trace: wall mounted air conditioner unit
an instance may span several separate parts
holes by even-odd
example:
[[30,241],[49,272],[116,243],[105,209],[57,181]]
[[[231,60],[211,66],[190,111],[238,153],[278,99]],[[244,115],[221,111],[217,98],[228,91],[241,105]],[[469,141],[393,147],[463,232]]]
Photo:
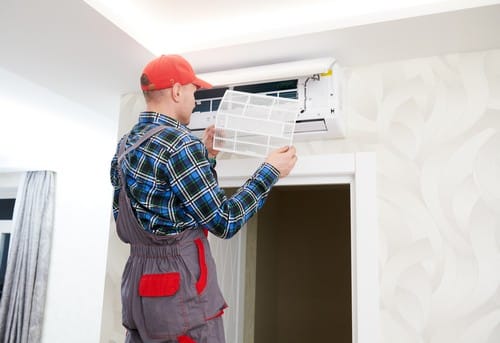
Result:
[[196,136],[201,136],[205,128],[214,123],[218,107],[224,94],[228,89],[245,92],[263,94],[280,97],[298,99],[300,105],[295,127],[294,141],[305,140],[315,140],[327,138],[340,138],[345,137],[345,122],[342,99],[344,88],[344,79],[342,69],[333,58],[323,58],[317,59],[291,62],[202,74],[198,76],[215,86],[208,90],[200,90],[195,93],[196,105],[188,126]]

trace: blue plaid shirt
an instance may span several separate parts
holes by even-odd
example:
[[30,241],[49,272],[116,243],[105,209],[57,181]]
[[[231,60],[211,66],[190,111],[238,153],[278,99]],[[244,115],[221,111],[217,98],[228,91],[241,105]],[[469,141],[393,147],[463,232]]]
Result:
[[[263,163],[253,175],[231,198],[227,198],[223,190],[219,188],[213,168],[215,165],[209,162],[207,149],[201,141],[190,133],[188,129],[173,118],[154,112],[141,112],[138,122],[132,129],[125,147],[131,146],[146,132],[159,125],[168,126],[143,143],[124,158],[122,166],[126,180],[128,194],[134,211],[139,222],[145,230],[157,234],[177,234],[187,229],[206,228],[218,237],[230,238],[262,207],[271,188],[279,179],[279,171],[268,163]],[[116,220],[119,213],[118,200],[121,185],[117,169],[117,153],[111,162],[111,181],[114,187],[113,213]]]

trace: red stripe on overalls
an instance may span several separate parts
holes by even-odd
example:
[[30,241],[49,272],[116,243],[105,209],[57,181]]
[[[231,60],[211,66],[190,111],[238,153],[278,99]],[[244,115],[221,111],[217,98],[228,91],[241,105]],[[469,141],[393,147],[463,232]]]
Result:
[[184,335],[182,336],[180,336],[176,339],[178,339],[178,343],[196,343],[193,339],[188,336]]
[[207,283],[207,269],[205,257],[205,251],[204,246],[202,240],[198,238],[194,241],[198,249],[198,255],[200,271],[200,275],[198,280],[196,284],[197,294],[201,294],[205,288]]

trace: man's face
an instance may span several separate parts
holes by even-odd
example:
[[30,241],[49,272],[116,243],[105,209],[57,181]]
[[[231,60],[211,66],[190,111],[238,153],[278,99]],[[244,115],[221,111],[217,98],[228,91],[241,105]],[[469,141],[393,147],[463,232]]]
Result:
[[198,88],[192,83],[181,86],[180,93],[179,112],[178,114],[180,122],[185,125],[189,124],[192,112],[195,107],[195,99],[194,94],[197,89]]

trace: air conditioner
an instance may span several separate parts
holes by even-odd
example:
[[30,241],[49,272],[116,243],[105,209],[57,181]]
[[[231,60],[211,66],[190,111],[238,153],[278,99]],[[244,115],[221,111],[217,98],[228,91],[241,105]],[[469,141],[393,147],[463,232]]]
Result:
[[316,140],[326,138],[338,138],[345,137],[345,124],[342,97],[344,79],[342,69],[333,58],[317,59],[276,64],[202,74],[198,76],[215,86],[208,90],[200,90],[195,93],[196,105],[188,126],[195,135],[201,136],[205,128],[214,123],[217,110],[223,96],[227,89],[288,98],[298,99],[300,105],[295,127],[294,141],[303,140]]

